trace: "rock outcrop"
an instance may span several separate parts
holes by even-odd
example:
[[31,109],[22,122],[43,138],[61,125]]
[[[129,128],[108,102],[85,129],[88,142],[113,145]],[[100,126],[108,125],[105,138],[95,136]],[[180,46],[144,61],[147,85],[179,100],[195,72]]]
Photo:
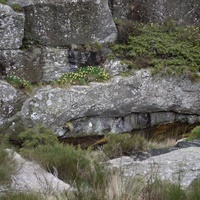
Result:
[[149,70],[135,71],[135,75],[127,77],[114,77],[110,82],[104,83],[92,83],[88,86],[73,86],[67,89],[63,88],[54,88],[50,86],[43,87],[37,90],[32,98],[29,98],[23,105],[21,112],[21,118],[25,126],[34,126],[41,123],[52,129],[57,133],[62,134],[67,131],[62,129],[68,121],[73,124],[75,132],[85,132],[87,133],[107,131],[118,132],[123,132],[155,125],[161,123],[178,121],[192,123],[200,122],[200,91],[200,83],[193,83],[187,78],[177,79],[168,77],[152,77]]
[[25,37],[32,40],[37,41],[42,44],[55,47],[58,46],[65,46],[71,44],[85,44],[94,42],[98,42],[102,43],[115,41],[117,34],[116,28],[114,24],[107,0],[100,1],[96,0],[73,1],[73,0],[68,1],[60,0],[59,1],[35,0],[32,5],[24,7],[25,14],[26,18],[25,25]]
[[143,161],[136,161],[131,157],[126,157],[126,156],[114,159],[109,161],[111,168],[118,168],[122,172],[123,172],[126,177],[132,177],[130,178],[137,177],[144,178],[145,180],[152,179],[160,178],[162,180],[169,180],[172,182],[179,184],[184,188],[190,185],[195,178],[199,177],[200,169],[200,163],[196,161],[200,159],[199,151],[199,147],[190,147],[181,149],[164,154],[157,156],[151,157]]
[[[178,1],[170,2],[155,0],[145,1],[109,1],[112,10],[112,15],[106,0],[101,1],[97,0],[71,0],[67,1],[61,0],[56,1],[38,0],[16,0],[15,3],[19,3],[23,8],[24,13],[16,13],[9,6],[0,4],[0,76],[0,80],[10,75],[15,75],[32,83],[37,83],[41,81],[47,83],[80,66],[97,65],[102,64],[110,50],[104,44],[99,46],[99,43],[114,42],[117,35],[116,28],[111,15],[119,19],[126,19],[140,21],[163,21],[168,16],[178,19],[180,23],[184,22],[198,22],[199,4],[197,0],[191,2],[187,0],[183,2]],[[14,99],[8,99],[6,104],[3,96],[1,98],[2,111],[0,111],[1,123],[0,129],[2,133],[18,133],[25,128],[41,123],[50,128],[60,135],[69,134],[114,132],[118,133],[151,127],[163,123],[177,122],[195,124],[200,122],[200,114],[199,105],[200,96],[199,83],[193,83],[188,79],[184,77],[180,79],[162,77],[158,76],[152,77],[148,70],[141,70],[128,77],[115,77],[108,83],[92,83],[88,86],[75,86],[68,88],[58,88],[50,86],[37,88],[28,100],[24,102],[27,97],[23,97],[20,104],[16,103],[19,93],[8,84],[1,81],[0,86],[3,91],[1,95],[8,95],[13,91]],[[111,75],[115,76],[122,72],[127,70],[127,66],[120,64],[120,60],[116,62],[109,61],[104,65]],[[8,5],[12,4],[14,0],[9,0]],[[182,6],[179,8],[178,2]]]
[[162,0],[149,0],[145,1],[137,0],[109,0],[110,6],[112,11],[113,17],[119,20],[128,20],[140,22],[159,22],[159,23],[164,21],[170,17],[177,21],[180,24],[198,24],[200,20],[200,2],[197,0],[192,1],[190,0],[170,0],[166,1]]
[[1,51],[3,49],[7,50],[10,49],[19,49],[22,44],[22,40],[24,36],[24,23],[25,19],[24,14],[15,12],[12,9],[12,8],[6,5],[0,4],[0,47]]
[[13,117],[18,114],[16,113],[20,111],[24,101],[28,98],[26,97],[28,96],[20,94],[16,89],[6,82],[0,80],[0,109],[0,131],[1,133],[5,133],[4,130],[6,127],[10,127],[10,131],[11,130],[15,133],[19,124],[16,124],[16,117]]

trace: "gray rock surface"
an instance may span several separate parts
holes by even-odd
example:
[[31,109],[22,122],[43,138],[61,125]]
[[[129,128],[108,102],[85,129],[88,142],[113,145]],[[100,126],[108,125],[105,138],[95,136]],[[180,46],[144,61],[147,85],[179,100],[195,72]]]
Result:
[[19,49],[22,44],[22,40],[24,36],[24,24],[25,18],[23,13],[18,13],[13,11],[12,8],[6,5],[0,4],[0,47],[1,51],[3,49],[7,50],[10,49]]
[[133,0],[110,0],[110,5],[113,15],[114,18],[122,20],[127,19],[135,21],[144,22],[162,22],[166,20],[167,18],[171,17],[176,20],[179,24],[198,24],[200,20],[200,1],[198,0],[166,0],[168,1],[162,0],[149,0],[145,1],[137,0],[131,1]]
[[117,34],[116,28],[114,23],[112,17],[110,10],[108,6],[108,1],[106,0],[101,1],[97,0],[81,0],[75,1],[71,0],[67,1],[61,0],[57,1],[51,0],[52,1],[42,0],[33,1],[34,6],[30,5],[24,7],[26,17],[25,26],[25,37],[30,40],[38,41],[40,43],[44,45],[53,46],[65,46],[69,44],[85,44],[93,42],[98,42],[102,43],[115,41]]
[[5,75],[9,76],[14,75],[20,78],[34,83],[40,81],[42,77],[43,70],[41,64],[41,49],[39,48],[31,48],[33,49],[23,50],[0,50],[0,59],[1,57],[0,64],[5,71]]
[[68,184],[64,182],[57,178],[56,173],[56,168],[54,175],[50,173],[49,173],[42,168],[36,163],[29,161],[26,160],[20,156],[21,155],[9,149],[7,149],[7,150],[13,158],[13,160],[15,163],[15,172],[12,176],[12,179],[11,188],[18,191],[34,192],[38,192],[49,196],[57,192],[63,192],[68,191],[75,192],[75,189]]
[[125,176],[130,177],[137,177],[135,176],[143,177],[146,181],[150,178],[159,178],[163,180],[169,180],[176,183],[180,181],[181,187],[186,187],[190,185],[192,181],[200,175],[200,156],[199,152],[200,148],[198,147],[189,147],[187,148],[181,149],[157,156],[151,157],[143,161],[136,161],[131,157],[126,157],[126,156],[115,159],[109,161],[111,168],[118,168],[123,172]]
[[6,82],[0,80],[0,118],[0,130],[5,125],[7,120],[13,116],[19,111],[21,110],[21,107],[23,103],[27,97],[24,95],[20,95],[20,94],[16,89]]
[[[41,123],[53,129],[58,133],[60,128],[67,122],[87,117],[92,118],[99,117],[108,119],[111,118],[121,117],[121,124],[123,124],[123,118],[127,118],[130,124],[141,118],[141,122],[136,123],[140,126],[144,124],[148,121],[148,116],[138,115],[138,118],[134,114],[131,118],[131,114],[145,113],[155,113],[155,116],[152,114],[152,118],[150,122],[157,123],[165,120],[165,118],[173,120],[188,120],[189,123],[199,122],[200,109],[200,83],[192,83],[189,79],[185,78],[176,79],[171,77],[161,77],[159,76],[152,78],[151,74],[149,70],[141,70],[135,72],[135,75],[127,77],[115,77],[110,81],[106,83],[91,83],[90,86],[73,86],[69,88],[54,88],[50,86],[42,87],[36,91],[32,98],[29,98],[23,105],[21,112],[21,118],[25,126],[35,125]],[[169,116],[164,116],[156,114],[159,112],[168,112]],[[182,116],[177,117],[169,112],[169,111],[181,114]],[[88,121],[88,126],[92,126],[89,120]],[[143,122],[142,118],[147,120]],[[183,116],[187,114],[187,118]]]
[[110,75],[113,76],[120,75],[120,73],[127,72],[128,70],[128,65],[124,63],[123,63],[119,60],[106,60],[106,61],[103,65],[103,66]]

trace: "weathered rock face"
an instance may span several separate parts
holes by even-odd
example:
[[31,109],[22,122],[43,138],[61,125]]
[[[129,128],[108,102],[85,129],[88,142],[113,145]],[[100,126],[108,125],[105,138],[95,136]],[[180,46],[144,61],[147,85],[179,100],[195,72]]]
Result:
[[39,48],[32,48],[34,49],[24,50],[26,51],[18,50],[0,50],[0,55],[1,61],[0,59],[0,64],[2,67],[3,73],[2,71],[1,75],[6,75],[8,76],[13,75],[17,76],[22,79],[35,83],[40,81],[42,77],[41,58],[41,49]]
[[123,172],[125,176],[130,177],[138,177],[136,176],[142,177],[146,180],[153,178],[159,178],[162,180],[170,180],[171,182],[180,183],[182,187],[186,187],[190,185],[194,179],[198,177],[200,172],[200,164],[196,161],[200,159],[199,154],[199,147],[191,147],[182,149],[170,152],[162,155],[151,157],[143,161],[134,161],[134,158],[128,157],[123,157],[111,160],[109,162],[111,165],[111,167],[119,168],[121,172]]
[[19,49],[22,44],[22,40],[24,36],[24,21],[25,19],[24,14],[20,13],[17,13],[12,10],[12,8],[6,5],[0,4],[0,47],[1,51],[3,49],[9,50],[7,49]]
[[[187,79],[178,79],[159,77],[155,77],[153,78],[148,70],[141,70],[136,72],[134,76],[126,77],[115,77],[111,82],[103,83],[93,83],[89,86],[74,86],[68,89],[60,88],[53,88],[49,86],[41,88],[35,93],[34,97],[27,100],[24,104],[21,113],[21,117],[26,127],[27,126],[42,123],[56,131],[56,133],[63,133],[60,128],[67,122],[79,119],[77,123],[83,120],[82,124],[86,128],[81,130],[89,129],[93,131],[99,126],[101,131],[107,127],[113,131],[116,124],[122,127],[117,129],[125,131],[125,126],[128,130],[132,129],[140,127],[153,123],[154,125],[165,121],[169,118],[173,121],[186,121],[192,123],[199,122],[200,108],[200,83],[193,83]],[[158,112],[168,112],[169,117],[163,116]],[[97,117],[96,124],[89,118],[94,118]],[[151,113],[151,116],[147,114],[138,114],[141,113],[147,113]],[[181,115],[172,114],[173,112],[181,114]],[[84,118],[88,117],[84,122]],[[115,121],[119,123],[112,123]]]
[[16,119],[17,118],[13,117],[17,112],[21,110],[21,107],[23,103],[27,97],[24,95],[20,95],[20,93],[14,88],[9,84],[3,81],[0,81],[0,109],[0,132],[2,133],[4,132],[4,128],[8,127],[15,132],[15,130],[13,130],[15,125],[15,121]]
[[[71,71],[82,65],[99,65],[104,59],[103,51],[88,50],[83,47],[83,45],[73,50],[70,45],[74,43],[79,44],[90,45],[91,42],[111,42],[115,40],[117,33],[116,28],[112,20],[112,16],[108,4],[107,0],[101,1],[96,0],[92,1],[88,0],[84,1],[50,1],[28,0],[30,1],[18,0],[15,1],[9,0],[7,4],[18,3],[24,8],[25,13],[17,13],[12,10],[12,8],[6,5],[0,4],[0,9],[1,13],[0,18],[0,24],[1,28],[0,37],[0,79],[4,78],[5,76],[14,75],[31,82],[34,83],[42,81],[48,82],[60,77],[64,73]],[[24,28],[26,32],[26,37],[22,46],[22,40],[24,37]],[[62,48],[56,48],[60,45]],[[57,46],[55,48],[50,46]],[[42,44],[46,47],[40,45]]]
[[162,22],[166,20],[167,18],[171,17],[181,24],[198,24],[200,20],[200,4],[199,0],[167,0],[169,1],[163,0],[149,0],[145,1],[137,0],[110,0],[110,6],[114,17],[118,19],[129,19],[134,21],[145,22]]
[[74,0],[66,1],[61,0],[59,1],[35,0],[34,5],[26,6],[24,7],[26,19],[25,24],[25,37],[28,39],[33,39],[39,42],[44,45],[53,46],[65,46],[69,44],[85,44],[93,42],[98,42],[102,43],[115,41],[117,34],[115,26],[112,20],[112,16],[109,9],[107,0],[100,1],[96,0],[72,1]]

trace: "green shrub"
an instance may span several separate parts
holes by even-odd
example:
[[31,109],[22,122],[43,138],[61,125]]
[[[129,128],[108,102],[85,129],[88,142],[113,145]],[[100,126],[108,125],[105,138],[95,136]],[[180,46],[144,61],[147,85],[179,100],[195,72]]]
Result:
[[190,134],[188,139],[190,140],[199,139],[200,137],[200,126],[196,126],[193,130],[192,128],[191,134]]
[[0,196],[0,200],[45,200],[41,195],[32,193],[15,192],[14,192],[10,192],[6,193]]
[[7,4],[7,1],[9,0],[0,0],[0,4]]
[[77,84],[78,85],[83,85],[87,84],[92,81],[96,81],[99,82],[108,80],[110,77],[105,70],[106,69],[101,68],[100,66],[96,67],[89,66],[87,67],[82,67],[77,70],[77,71],[64,74],[64,75],[57,80],[52,83],[59,84],[66,84],[68,83],[73,85]]
[[30,82],[20,78],[16,76],[7,76],[7,80],[6,78],[7,82],[8,82],[14,86],[15,87],[21,89],[25,88],[26,89],[30,88]]
[[138,30],[138,36],[134,33],[129,35],[127,43],[120,43],[111,45],[114,55],[122,60],[131,62],[131,66],[138,69],[145,67],[151,67],[153,74],[171,75],[176,76],[183,75],[187,76],[193,80],[196,80],[198,77],[198,73],[200,70],[200,27],[191,27],[177,26],[170,20],[162,25],[151,24],[143,25],[143,27],[136,27]]
[[190,185],[187,189],[186,191],[187,193],[188,200],[199,200],[200,198],[200,177],[197,177]]
[[110,158],[119,157],[123,155],[130,155],[137,151],[143,150],[146,148],[147,144],[146,140],[141,136],[139,135],[121,134],[109,134],[108,137],[108,143],[104,145],[103,152]]
[[11,181],[11,177],[12,173],[14,170],[14,162],[12,160],[11,156],[8,156],[8,153],[4,150],[4,146],[1,145],[0,148],[0,185],[9,184]]
[[72,184],[76,183],[78,186],[82,184],[91,185],[99,184],[103,178],[105,172],[104,167],[100,168],[97,161],[91,159],[91,155],[89,156],[88,154],[91,150],[83,150],[79,148],[76,149],[75,147],[70,145],[56,144],[57,145],[52,145],[38,146],[37,148],[33,149],[24,150],[23,153],[24,156],[30,159],[34,159],[38,163],[42,165],[46,170],[53,172],[55,168],[58,172],[58,177],[62,180]]
[[36,148],[37,146],[44,145],[56,145],[54,144],[58,143],[58,139],[56,135],[50,130],[41,125],[38,125],[40,126],[34,128],[30,128],[19,134],[18,137],[22,143],[23,148]]
[[151,182],[151,181],[147,183],[147,185],[143,188],[142,193],[143,199],[156,200],[186,200],[186,192],[181,188],[180,184],[170,183],[172,182],[166,181],[162,181],[158,179],[155,179],[157,180]]
[[12,9],[16,12],[23,12],[23,9],[21,5],[17,3],[13,3],[15,4],[11,4]]

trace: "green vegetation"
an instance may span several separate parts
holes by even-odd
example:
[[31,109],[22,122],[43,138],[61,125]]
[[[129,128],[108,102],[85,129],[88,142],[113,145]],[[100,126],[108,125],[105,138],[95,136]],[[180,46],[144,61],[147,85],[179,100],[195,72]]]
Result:
[[104,145],[103,152],[104,150],[105,155],[111,158],[119,157],[125,155],[130,155],[134,153],[135,152],[145,150],[147,147],[147,142],[144,137],[143,137],[139,135],[131,135],[127,133],[123,134],[109,134],[108,137],[108,143]]
[[9,192],[7,193],[6,193],[0,196],[0,200],[45,200],[45,198],[41,197],[43,196],[35,193],[31,193],[15,192]]
[[[101,151],[84,150],[79,147],[75,147],[70,145],[64,145],[59,143],[51,131],[41,125],[35,128],[29,129],[19,134],[19,138],[24,142],[20,151],[27,159],[33,160],[40,164],[43,168],[52,173],[57,172],[59,178],[75,187],[78,190],[75,196],[66,192],[59,197],[56,196],[55,199],[77,200],[119,200],[123,199],[130,200],[138,200],[140,199],[149,200],[153,199],[158,200],[197,200],[200,196],[200,178],[197,178],[186,190],[182,189],[179,182],[175,184],[168,181],[162,181],[157,177],[151,177],[151,173],[147,182],[145,177],[125,178],[119,169],[110,169],[107,165],[107,161],[108,159],[124,155],[129,155],[135,152],[147,149],[151,146],[151,148],[156,148],[161,146],[155,144],[152,146],[151,142],[147,142],[141,135],[119,134],[108,134],[108,144],[104,145],[103,150]],[[10,175],[12,171],[11,165],[12,167],[2,144],[2,151],[0,151],[0,170],[1,184],[10,180]],[[16,200],[31,199],[42,200],[47,198],[35,193],[26,193],[10,191],[0,196],[0,200],[14,199]]]
[[0,3],[3,4],[7,4],[7,1],[9,0],[0,0]]
[[9,184],[11,180],[11,175],[14,169],[14,164],[12,160],[11,156],[9,157],[7,152],[4,149],[4,145],[1,145],[0,148],[0,185],[2,185]]
[[120,41],[120,43],[112,45],[111,47],[115,56],[119,58],[129,65],[131,69],[133,67],[137,69],[148,67],[152,67],[152,73],[155,74],[159,73],[163,75],[173,75],[175,76],[184,75],[192,79],[192,80],[196,80],[200,71],[200,27],[193,27],[177,26],[173,20],[170,19],[161,25],[153,24],[135,26],[131,36],[130,34],[127,41]]
[[15,4],[11,4],[11,8],[16,12],[23,12],[23,9],[21,5],[17,3],[13,3]]
[[103,179],[106,174],[105,167],[101,166],[97,161],[95,157],[92,156],[91,150],[83,150],[70,145],[57,144],[55,145],[50,145],[38,146],[37,148],[25,150],[23,151],[23,155],[30,159],[33,159],[47,170],[54,172],[55,168],[58,173],[58,177],[62,180],[71,184],[75,184],[75,187],[79,187],[83,185],[90,187],[102,184]]
[[[54,81],[51,82],[51,84],[56,85],[56,84],[63,85],[68,85],[66,84],[73,85],[86,85],[93,81],[96,82],[102,82],[110,79],[110,77],[106,71],[102,67],[98,66],[98,67],[89,66],[87,67],[82,67],[73,72],[70,72],[65,74],[58,79]],[[6,79],[8,83],[12,84],[15,88],[20,89],[24,89],[27,91],[31,92],[32,88],[34,85],[24,79],[22,79],[17,76],[7,76]],[[39,84],[38,82],[37,87]]]
[[144,199],[153,200],[153,199],[158,200],[185,200],[187,199],[186,195],[186,191],[182,190],[180,184],[171,183],[168,181],[162,181],[158,179],[154,180],[156,181],[149,180],[149,181],[146,187],[145,186],[142,195]]
[[17,76],[7,76],[6,80],[15,87],[19,89],[26,89],[30,88],[31,85],[30,82],[20,78]]
[[58,139],[56,135],[50,130],[41,125],[38,125],[40,126],[34,128],[30,128],[19,134],[18,137],[22,144],[22,147],[25,148],[35,148],[42,145],[56,145],[54,144],[58,143]]
[[104,69],[99,66],[95,67],[90,66],[86,67],[82,67],[77,70],[74,72],[67,73],[65,74],[57,80],[52,83],[57,84],[68,84],[66,83],[73,85],[84,85],[88,84],[88,83],[93,81],[100,82],[108,80],[110,77]]
[[[23,12],[23,9],[21,5],[17,3],[14,3],[9,6],[16,12]],[[4,4],[7,5],[8,1],[9,0],[0,0],[0,4]]]
[[192,130],[189,136],[188,140],[190,140],[199,139],[200,137],[200,126],[197,126],[193,129]]

